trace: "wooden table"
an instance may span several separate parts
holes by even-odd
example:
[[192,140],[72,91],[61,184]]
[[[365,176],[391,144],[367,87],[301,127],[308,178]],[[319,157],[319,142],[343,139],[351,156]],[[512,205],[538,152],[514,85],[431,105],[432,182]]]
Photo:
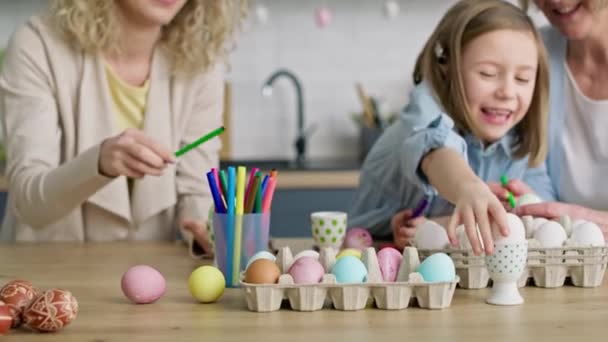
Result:
[[[200,263],[189,258],[184,247],[171,244],[145,244],[108,243],[82,245],[74,244],[0,245],[0,284],[18,277],[29,280],[39,288],[62,287],[73,292],[80,304],[80,316],[69,326],[56,334],[42,334],[21,330],[13,330],[9,335],[0,337],[0,341],[86,341],[95,342],[126,341],[130,342],[143,341],[282,341],[397,341],[511,341],[537,340],[578,342],[594,340],[605,340],[608,329],[608,283],[596,289],[575,288],[570,286],[556,289],[544,289],[529,287],[521,291],[527,302],[523,306],[505,307],[490,306],[483,302],[489,290],[457,290],[451,308],[438,311],[410,308],[400,311],[387,311],[372,309],[354,312],[343,312],[329,309],[310,313],[301,313],[288,310],[270,313],[255,313],[247,311],[242,293],[237,289],[228,289],[218,303],[210,304],[198,304],[190,295],[187,288],[188,276]],[[131,305],[122,294],[120,287],[121,274],[130,266],[141,263],[152,265],[164,274],[168,283],[167,294],[157,303],[146,305]]]

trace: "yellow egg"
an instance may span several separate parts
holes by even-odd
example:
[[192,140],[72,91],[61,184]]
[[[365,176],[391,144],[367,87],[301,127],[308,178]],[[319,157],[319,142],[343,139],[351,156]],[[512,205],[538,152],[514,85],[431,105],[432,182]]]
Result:
[[336,260],[344,256],[352,256],[356,257],[360,259],[361,257],[361,250],[353,248],[346,248],[339,252],[337,256],[336,255]]
[[212,266],[201,266],[192,272],[189,278],[189,291],[194,298],[203,303],[210,303],[219,299],[223,294],[226,284],[224,276],[220,270]]

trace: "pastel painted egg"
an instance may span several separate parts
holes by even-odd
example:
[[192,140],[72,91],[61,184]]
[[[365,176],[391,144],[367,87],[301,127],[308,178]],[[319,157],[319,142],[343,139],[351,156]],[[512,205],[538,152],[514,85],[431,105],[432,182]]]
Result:
[[373,239],[369,231],[363,228],[352,228],[347,230],[344,241],[344,248],[354,248],[362,250],[369,247],[373,246]]
[[558,222],[552,221],[548,221],[537,228],[534,235],[534,239],[538,241],[542,247],[549,248],[554,248],[563,246],[564,242],[568,239],[564,229]]
[[511,213],[507,213],[507,220],[509,227],[509,235],[505,237],[500,232],[498,226],[496,222],[492,222],[492,233],[494,242],[496,245],[507,244],[513,244],[522,242],[526,240],[526,231],[523,223],[521,219],[516,215]]
[[341,250],[336,256],[336,260],[337,260],[345,256],[352,256],[356,257],[360,259],[362,254],[361,250],[353,248],[348,248]]
[[434,253],[428,257],[418,266],[417,271],[421,275],[425,282],[444,282],[453,281],[455,278],[455,266],[451,258],[446,253]]
[[3,301],[9,308],[12,318],[12,327],[15,328],[19,327],[22,321],[22,315],[24,310],[39,294],[30,282],[25,280],[14,280],[4,285],[0,290],[0,301]]
[[154,268],[147,265],[136,265],[127,270],[123,275],[121,279],[121,287],[124,294],[129,300],[137,304],[148,304],[156,301],[163,296],[166,290],[166,281],[162,274]]
[[272,284],[277,283],[281,273],[279,268],[276,263],[266,259],[258,259],[253,262],[247,269],[245,273],[245,282],[253,284]]
[[605,242],[603,234],[600,228],[595,223],[589,222],[585,222],[575,226],[572,233],[572,238],[577,246],[592,246],[594,247],[605,246]]
[[33,301],[25,310],[23,314],[24,324],[31,329],[41,332],[55,332],[69,325],[76,317],[79,310],[79,306],[77,300],[68,290],[56,289],[50,289],[45,291]]
[[360,283],[364,282],[367,276],[367,270],[365,266],[362,261],[358,258],[354,256],[344,256],[336,261],[331,271],[331,273],[335,276],[337,283]]
[[382,277],[385,282],[392,282],[396,281],[401,263],[403,257],[401,253],[396,249],[392,248],[384,248],[377,253],[377,257]]
[[276,260],[276,256],[273,254],[267,251],[260,251],[256,253],[248,260],[246,267],[247,269],[251,263],[256,260],[261,258],[271,260],[269,261],[275,262]]
[[226,286],[225,278],[222,272],[216,267],[207,265],[199,267],[192,272],[188,280],[189,290],[192,296],[200,302],[203,303],[209,303],[217,301],[223,294]]
[[443,249],[449,246],[449,241],[446,230],[440,225],[432,221],[426,221],[416,227],[416,231],[414,237],[414,242],[415,246],[419,249]]
[[307,256],[296,259],[287,272],[292,276],[295,284],[310,284],[319,283],[323,277],[325,271],[318,259]]
[[12,315],[9,306],[4,303],[0,301],[0,336],[5,334],[9,332],[11,328],[12,322]]

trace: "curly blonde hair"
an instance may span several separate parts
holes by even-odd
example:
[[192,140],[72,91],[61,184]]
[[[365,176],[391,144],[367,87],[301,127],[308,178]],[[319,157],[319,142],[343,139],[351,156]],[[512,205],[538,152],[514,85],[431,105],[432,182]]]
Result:
[[[228,42],[240,27],[247,12],[247,0],[223,0],[219,1],[199,0],[188,0],[182,9],[168,25],[163,28],[160,42],[170,57],[174,71],[189,72],[201,70],[205,71],[217,62],[226,61],[229,50]],[[120,32],[117,23],[116,6],[115,1],[65,0],[52,0],[51,7],[51,12],[58,27],[67,37],[69,41],[74,42],[77,47],[88,52],[104,51],[108,53],[120,53]]]

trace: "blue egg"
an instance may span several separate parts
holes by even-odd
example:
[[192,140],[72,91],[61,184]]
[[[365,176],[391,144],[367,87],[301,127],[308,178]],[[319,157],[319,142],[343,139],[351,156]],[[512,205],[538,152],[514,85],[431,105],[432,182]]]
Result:
[[358,258],[354,256],[344,256],[337,260],[331,272],[336,278],[337,283],[361,283],[365,281],[367,274],[367,270],[365,266],[362,261]]
[[452,259],[446,253],[435,253],[426,258],[417,268],[417,272],[420,273],[425,282],[444,282],[453,281],[455,278],[455,266]]

